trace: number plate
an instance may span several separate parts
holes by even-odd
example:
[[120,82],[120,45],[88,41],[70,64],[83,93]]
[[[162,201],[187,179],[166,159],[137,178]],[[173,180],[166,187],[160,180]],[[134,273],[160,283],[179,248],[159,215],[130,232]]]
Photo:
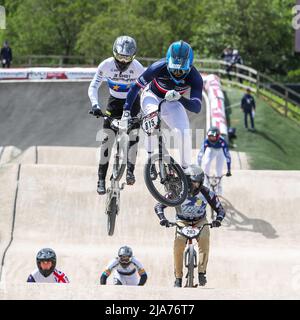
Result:
[[181,233],[185,236],[189,238],[192,238],[198,236],[200,232],[200,229],[196,227],[186,226],[188,227],[185,227],[181,229]]
[[154,112],[146,116],[143,120],[142,128],[147,134],[151,134],[158,126],[159,121],[158,116],[156,112]]

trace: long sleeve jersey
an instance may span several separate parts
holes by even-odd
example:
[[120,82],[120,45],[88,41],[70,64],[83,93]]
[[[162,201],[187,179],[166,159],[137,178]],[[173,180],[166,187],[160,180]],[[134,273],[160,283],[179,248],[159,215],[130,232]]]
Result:
[[[186,200],[179,206],[176,207],[176,219],[178,219],[191,222],[197,220],[204,218],[206,215],[206,208],[208,203],[217,214],[217,219],[222,220],[225,216],[225,211],[221,204],[220,200],[213,191],[210,191],[206,186],[202,186],[199,193],[195,196],[192,197],[188,196]],[[157,203],[155,207],[155,211],[159,218],[161,218],[161,215],[164,215],[164,209],[168,207],[163,204]]]
[[220,137],[218,141],[215,143],[211,143],[208,138],[205,139],[198,155],[198,164],[201,164],[201,162],[207,148],[220,149],[222,149],[225,157],[226,158],[227,168],[229,172],[231,168],[231,156],[229,150],[228,144],[227,143],[223,137]]
[[182,96],[178,101],[188,110],[195,113],[199,113],[201,109],[202,99],[203,79],[195,67],[192,67],[191,70],[184,80],[183,78],[180,83],[176,84],[172,79],[167,68],[166,59],[162,59],[149,66],[143,74],[137,79],[135,83],[129,90],[124,108],[126,110],[130,110],[135,99],[140,89],[144,89],[149,83],[149,89],[160,98],[164,98],[167,91],[174,90],[178,92],[182,95],[190,88],[191,89],[190,96],[190,100]]
[[126,99],[128,93],[131,87],[135,82],[138,77],[144,72],[144,68],[137,60],[133,60],[132,62],[126,70],[121,73],[117,68],[113,57],[110,57],[99,64],[97,71],[94,76],[94,77],[89,86],[88,93],[92,106],[97,104],[101,98],[100,96],[98,100],[98,90],[100,86],[103,81],[107,81],[109,89],[110,95],[116,98],[121,99]]

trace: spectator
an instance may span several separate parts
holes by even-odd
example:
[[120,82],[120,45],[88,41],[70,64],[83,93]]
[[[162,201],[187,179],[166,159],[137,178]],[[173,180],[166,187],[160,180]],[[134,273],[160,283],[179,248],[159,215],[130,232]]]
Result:
[[[242,57],[240,55],[238,50],[236,49],[234,49],[232,54],[231,63],[230,61],[229,71],[234,67],[235,67],[236,64],[238,64],[242,65],[243,63]],[[243,82],[242,78],[238,78],[240,83],[242,83]],[[241,71],[238,72],[241,73]]]
[[233,52],[231,46],[227,46],[223,51],[223,52],[220,57],[223,59],[226,64],[226,70],[228,78],[231,82],[231,75],[229,74],[230,70],[230,65],[232,60],[233,54]]
[[249,87],[248,89],[247,87],[246,92],[241,101],[241,109],[243,110],[244,114],[244,124],[246,129],[248,129],[248,115],[250,116],[251,126],[251,131],[253,131],[255,130],[254,125],[254,115],[256,107],[255,101],[252,95],[251,96],[251,91]]
[[5,68],[10,68],[10,64],[12,63],[12,50],[9,46],[8,41],[6,41],[5,40],[4,45],[1,49],[1,54],[0,52],[2,67]]

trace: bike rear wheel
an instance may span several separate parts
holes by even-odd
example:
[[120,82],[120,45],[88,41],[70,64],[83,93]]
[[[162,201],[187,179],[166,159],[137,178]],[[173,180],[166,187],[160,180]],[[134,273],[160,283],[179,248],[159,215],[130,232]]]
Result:
[[[174,207],[179,205],[183,203],[187,196],[188,192],[188,186],[186,177],[181,167],[171,156],[167,155],[162,156],[161,161],[159,158],[159,154],[156,154],[149,158],[144,168],[144,177],[145,183],[149,191],[156,200],[163,204],[167,206]],[[157,175],[156,179],[152,180],[151,175],[151,169],[152,165],[154,165],[158,174]],[[165,178],[163,179],[163,175]]]
[[114,232],[115,226],[116,217],[118,213],[118,208],[117,204],[116,197],[112,197],[107,205],[106,209],[107,219],[107,231],[109,236],[112,236]]

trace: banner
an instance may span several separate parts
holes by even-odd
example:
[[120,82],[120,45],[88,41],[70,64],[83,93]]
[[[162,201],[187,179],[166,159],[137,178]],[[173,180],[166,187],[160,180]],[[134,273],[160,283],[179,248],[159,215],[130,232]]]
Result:
[[14,68],[9,69],[0,69],[0,80],[41,80],[56,79],[65,80],[69,79],[74,80],[91,80],[96,72],[97,68],[18,68],[20,69]]
[[222,135],[227,135],[228,132],[225,109],[224,94],[222,90],[220,80],[218,76],[212,74],[202,78],[204,79],[205,87],[209,100],[210,108],[210,122],[210,126],[214,126],[218,127]]

